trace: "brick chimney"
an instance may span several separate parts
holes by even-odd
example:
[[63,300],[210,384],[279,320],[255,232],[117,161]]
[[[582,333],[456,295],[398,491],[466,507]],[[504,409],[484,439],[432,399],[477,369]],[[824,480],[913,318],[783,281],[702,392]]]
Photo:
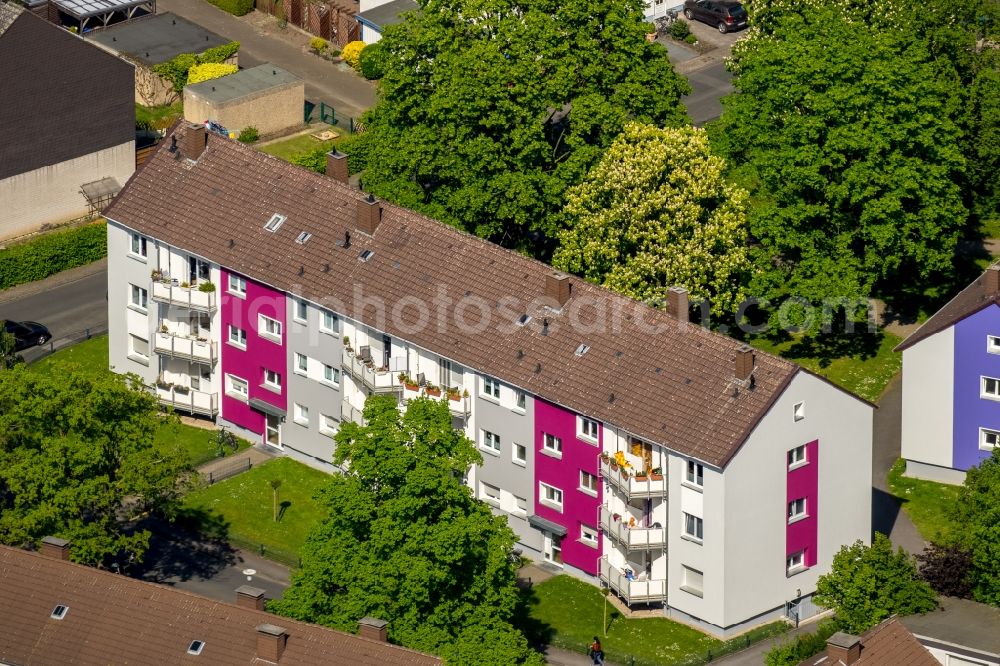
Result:
[[52,536],[45,536],[41,542],[40,553],[45,556],[53,559],[69,561],[69,554],[70,541]]
[[565,305],[572,295],[572,284],[568,275],[561,273],[551,273],[546,276],[545,294],[546,298],[556,302],[559,308]]
[[366,617],[359,620],[359,636],[381,642],[387,642],[387,623],[386,621],[370,617]]
[[270,624],[262,624],[257,626],[256,630],[257,640],[257,658],[275,663],[279,662],[285,648],[288,636],[287,629]]
[[688,292],[685,288],[675,286],[668,289],[668,296],[667,307],[668,313],[682,323],[689,323],[689,317]]
[[992,265],[986,270],[985,277],[985,286],[988,294],[997,294],[1000,290],[1000,265]]
[[749,380],[753,372],[755,366],[754,351],[749,345],[743,345],[736,351],[735,368],[735,375],[738,380],[743,381]]
[[358,230],[369,235],[373,235],[381,220],[381,205],[373,195],[369,194],[365,199],[358,200],[357,205],[357,226]]
[[327,160],[326,175],[335,179],[343,183],[349,183],[348,156],[335,148],[327,153]]
[[185,126],[185,133],[181,136],[180,144],[181,154],[186,158],[197,161],[204,151],[207,143],[207,133],[205,125],[192,123]]
[[242,585],[236,589],[236,603],[239,607],[263,611],[265,604],[265,590],[247,585]]
[[842,632],[838,632],[827,638],[827,654],[833,664],[838,664],[838,661],[846,666],[850,666],[859,660],[861,656],[862,645],[859,637]]

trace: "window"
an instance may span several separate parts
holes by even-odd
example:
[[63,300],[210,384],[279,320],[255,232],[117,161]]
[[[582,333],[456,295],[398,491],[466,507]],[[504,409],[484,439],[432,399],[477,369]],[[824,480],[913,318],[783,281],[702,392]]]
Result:
[[682,564],[682,577],[680,589],[700,597],[703,595],[703,572]]
[[500,386],[498,381],[489,377],[483,377],[483,386],[482,391],[484,395],[498,399],[500,398]]
[[1000,336],[987,336],[987,350],[989,353],[1000,354]]
[[806,517],[806,498],[800,498],[795,500],[794,500],[788,504],[788,520],[790,523],[796,520]]
[[804,561],[804,551],[800,551],[791,555],[786,558],[786,571],[788,574],[792,574],[804,569],[805,568]]
[[233,274],[229,274],[228,279],[228,290],[232,293],[241,296],[246,296],[246,282],[245,278]]
[[144,311],[147,309],[148,299],[148,294],[146,289],[134,285],[130,285],[130,299],[131,305]]
[[703,519],[684,512],[684,535],[699,541],[703,540]]
[[264,384],[270,388],[281,389],[281,375],[275,371],[268,369],[264,369]]
[[294,404],[293,417],[295,422],[301,425],[309,426],[309,411],[308,407],[297,403]]
[[294,315],[295,320],[302,322],[306,322],[308,313],[308,305],[306,301],[297,299],[295,300]]
[[513,513],[522,515],[526,515],[527,511],[527,499],[516,496],[513,496],[515,503],[515,507]]
[[246,331],[230,324],[228,327],[228,340],[231,344],[245,348],[246,346]]
[[793,421],[796,422],[803,420],[805,417],[805,406],[804,402],[798,402],[793,407]]
[[308,374],[308,369],[309,361],[308,357],[304,355],[299,353],[295,353],[295,372],[299,374]]
[[148,360],[149,354],[149,344],[148,340],[135,335],[129,335],[129,354],[143,360]]
[[480,484],[480,495],[482,499],[493,504],[500,505],[500,490],[498,487],[482,482]]
[[543,450],[561,457],[562,449],[561,439],[545,432],[543,435]]
[[582,417],[578,417],[578,433],[580,437],[596,442],[598,439],[598,435],[599,427],[598,422],[593,420]]
[[210,279],[210,267],[208,262],[193,256],[189,256],[189,282],[193,285]]
[[515,442],[512,446],[512,461],[518,464],[526,465],[526,447],[523,445]]
[[801,445],[788,451],[787,457],[788,463],[788,467],[792,468],[806,463],[806,445]]
[[322,311],[320,327],[321,332],[335,334],[339,332],[339,319],[334,313],[327,311]]
[[319,430],[321,434],[332,436],[336,434],[339,426],[338,420],[330,416],[321,414],[319,421]]
[[226,391],[229,395],[246,401],[248,397],[248,382],[244,379],[232,375],[226,374]]
[[276,232],[281,226],[287,217],[280,214],[275,213],[264,226],[264,229],[269,232]]
[[687,461],[686,478],[687,483],[694,485],[698,487],[703,487],[704,481],[704,468],[702,464],[690,460]]
[[1000,379],[983,376],[981,379],[981,397],[997,400],[1000,400]]
[[486,430],[482,430],[482,441],[483,447],[493,451],[499,453],[501,448],[499,435]]
[[64,605],[56,605],[49,616],[54,619],[61,620],[63,619],[68,611],[68,607]]
[[522,411],[526,410],[526,394],[522,391],[516,391],[516,408]]
[[204,647],[205,642],[200,640],[193,640],[190,644],[187,653],[193,655],[200,655]]
[[324,364],[323,369],[323,382],[334,385],[339,385],[340,371],[332,366]]
[[544,483],[540,482],[539,489],[540,501],[544,504],[548,505],[561,511],[563,502],[563,493],[559,489]]
[[593,528],[585,525],[581,523],[580,528],[580,541],[585,544],[595,548],[598,547],[598,536],[597,531]]
[[980,428],[980,443],[979,448],[988,451],[1000,446],[1000,431],[991,430],[983,428]]
[[590,494],[596,495],[598,490],[598,482],[597,477],[581,469],[579,475],[580,476],[579,489]]
[[259,315],[259,331],[260,335],[280,341],[282,330],[282,326],[280,322],[263,315]]
[[312,237],[311,233],[303,231],[296,237],[296,243],[300,244],[304,244]]
[[146,258],[147,256],[147,239],[139,234],[137,233],[133,233],[131,239],[131,254]]

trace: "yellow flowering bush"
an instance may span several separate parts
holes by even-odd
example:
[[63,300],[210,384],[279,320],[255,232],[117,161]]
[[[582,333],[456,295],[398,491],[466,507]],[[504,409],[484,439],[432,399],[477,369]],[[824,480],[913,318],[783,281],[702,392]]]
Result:
[[192,66],[188,72],[188,85],[222,77],[234,73],[238,71],[238,66],[229,64],[219,63],[206,63]]
[[341,53],[343,60],[356,70],[359,70],[360,64],[360,56],[361,52],[366,46],[365,42],[361,41],[353,41],[345,45]]

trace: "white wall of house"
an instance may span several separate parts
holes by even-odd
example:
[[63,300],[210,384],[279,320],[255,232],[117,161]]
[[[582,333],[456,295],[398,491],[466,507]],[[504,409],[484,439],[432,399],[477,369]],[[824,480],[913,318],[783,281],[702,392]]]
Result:
[[947,468],[951,468],[953,459],[954,357],[954,327],[949,327],[903,350],[901,454],[904,459]]
[[[156,248],[153,239],[146,239],[146,258],[132,252],[132,232],[110,220],[107,225],[108,243],[108,293],[109,361],[112,370],[121,373],[131,372],[139,375],[149,385],[156,380],[157,362],[152,347],[157,305],[153,303],[149,292],[150,274],[155,265]],[[132,284],[146,291],[147,304],[145,313],[132,304]],[[146,359],[136,352],[135,338],[144,339],[147,345]]]

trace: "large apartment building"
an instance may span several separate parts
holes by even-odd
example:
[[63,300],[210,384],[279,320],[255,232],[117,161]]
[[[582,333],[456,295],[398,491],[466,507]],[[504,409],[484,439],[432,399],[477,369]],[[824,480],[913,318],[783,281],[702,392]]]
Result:
[[332,471],[333,436],[343,421],[362,422],[365,397],[385,393],[405,401],[422,394],[444,400],[458,427],[476,442],[484,460],[467,474],[470,487],[513,527],[525,554],[611,590],[632,607],[649,607],[723,637],[780,616],[807,617],[817,612],[810,598],[840,545],[870,538],[872,406],[801,368],[688,322],[686,292],[674,288],[667,313],[653,309],[399,207],[376,200],[347,185],[345,155],[331,153],[326,176],[317,175],[190,125],[178,128],[105,212],[108,218],[110,351],[113,370],[139,374],[166,405],[209,417],[255,441]]

